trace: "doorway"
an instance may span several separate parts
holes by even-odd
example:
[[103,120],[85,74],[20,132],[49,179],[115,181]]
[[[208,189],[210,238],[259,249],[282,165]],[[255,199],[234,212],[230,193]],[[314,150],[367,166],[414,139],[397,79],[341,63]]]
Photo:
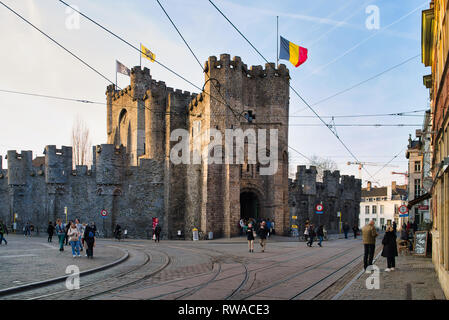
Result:
[[260,203],[258,197],[254,192],[247,191],[240,193],[240,208],[241,218],[247,219],[250,218],[258,219],[259,217],[260,207]]

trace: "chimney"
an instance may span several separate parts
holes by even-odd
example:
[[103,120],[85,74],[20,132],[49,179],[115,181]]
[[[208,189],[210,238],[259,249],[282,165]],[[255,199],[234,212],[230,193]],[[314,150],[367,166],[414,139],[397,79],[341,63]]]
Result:
[[392,190],[396,190],[396,181],[392,181]]
[[367,191],[370,191],[371,189],[371,181],[368,181],[367,184]]

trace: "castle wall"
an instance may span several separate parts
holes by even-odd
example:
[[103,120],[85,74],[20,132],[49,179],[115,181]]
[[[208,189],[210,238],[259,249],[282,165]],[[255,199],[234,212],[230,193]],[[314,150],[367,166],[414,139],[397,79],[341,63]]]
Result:
[[[360,204],[361,188],[361,181],[353,176],[340,176],[339,171],[324,171],[323,182],[317,182],[316,177],[317,173],[316,169],[313,165],[308,169],[304,166],[298,166],[295,180],[289,182],[289,195],[290,221],[291,225],[299,225],[301,235],[304,231],[304,227],[307,220],[318,226],[320,224],[324,225],[329,232],[334,233],[339,231],[339,225],[340,219],[337,215],[337,212],[341,212],[341,221],[349,223],[350,227],[358,224],[358,216]],[[315,207],[319,203],[323,204],[324,212],[321,216],[315,213]],[[295,219],[291,218],[294,216],[298,217]],[[289,231],[293,234],[293,229]]]

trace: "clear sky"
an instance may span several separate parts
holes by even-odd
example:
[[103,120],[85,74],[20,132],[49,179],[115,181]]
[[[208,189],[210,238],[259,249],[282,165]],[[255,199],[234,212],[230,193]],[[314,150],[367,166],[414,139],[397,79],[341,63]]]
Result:
[[[308,60],[297,69],[287,61],[282,61],[290,70],[292,86],[311,104],[321,100],[419,54],[421,31],[421,10],[427,8],[430,1],[416,0],[314,0],[256,1],[214,0],[215,3],[270,61],[276,61],[276,16],[279,16],[279,32],[284,38],[309,49]],[[0,5],[0,59],[1,65],[0,90],[11,90],[104,102],[107,82]],[[5,155],[7,150],[32,150],[34,155],[42,155],[45,145],[70,145],[71,130],[75,117],[80,116],[90,128],[93,145],[106,142],[106,106],[46,99],[0,92],[0,155]],[[160,8],[156,1],[74,0],[69,3],[76,5],[80,10],[137,46],[142,42],[155,53],[157,59],[201,87],[205,79],[200,68]],[[21,14],[114,81],[116,58],[129,67],[139,64],[139,53],[81,17],[79,28],[67,28],[66,22],[70,15],[58,0],[1,0]],[[312,107],[322,116],[391,113],[428,109],[429,91],[423,86],[422,76],[430,73],[430,69],[423,66],[419,56],[403,65],[347,92]],[[265,63],[244,40],[212,6],[207,0],[160,0],[202,63],[210,56],[228,52],[231,56],[240,56],[247,65],[261,65]],[[409,133],[413,138],[416,127],[337,127],[338,135],[359,160],[384,164],[406,147]],[[333,159],[343,174],[358,175],[357,166],[348,166],[345,162],[354,160],[330,131],[324,126],[291,126],[289,145],[308,156],[316,155]],[[422,124],[422,117],[376,117],[372,118],[336,118],[336,124]],[[199,91],[154,63],[145,60],[144,65],[150,69],[153,79],[165,81],[168,86],[195,92]],[[313,115],[292,91],[290,97],[290,124],[320,124],[319,119],[295,117]],[[407,162],[404,151],[390,164],[398,167],[387,167],[374,177],[382,184],[387,184],[394,180],[404,183],[403,176],[391,176],[391,171],[407,171]],[[369,30],[364,23],[370,15],[365,10],[370,4],[379,7],[380,29]],[[294,174],[297,165],[309,162],[290,149],[290,175]],[[123,87],[129,85],[129,77],[118,75],[119,86]],[[366,167],[372,175],[382,167]],[[367,173],[363,171],[363,179],[368,179]]]

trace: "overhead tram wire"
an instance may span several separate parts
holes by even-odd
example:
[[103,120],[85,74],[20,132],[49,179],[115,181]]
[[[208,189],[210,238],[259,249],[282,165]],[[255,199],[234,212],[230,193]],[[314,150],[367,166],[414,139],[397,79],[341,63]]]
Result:
[[[206,82],[211,79],[208,74],[203,67],[202,63],[200,61],[177,27],[176,25],[167,12],[160,2],[159,0],[156,0],[159,5],[170,22],[189,50],[195,59],[205,75],[209,78]],[[237,115],[234,109],[227,103],[226,99],[221,92],[212,81],[209,82],[212,84],[223,100],[223,103],[230,109],[233,114],[237,119],[238,121],[241,117],[241,114]]]
[[[72,7],[62,0],[58,1],[71,8],[75,11],[108,33],[112,35],[125,43],[142,54],[141,50],[137,48],[133,45],[121,37],[109,30],[92,19],[76,9]],[[291,149],[297,152],[303,156],[305,158],[310,161],[310,159],[295,149],[289,146]],[[218,102],[223,103],[210,94],[204,91],[204,93],[208,94],[210,97],[218,101]],[[173,72],[172,70],[165,66],[160,63],[158,63],[168,70]],[[189,83],[191,84],[191,82],[180,76],[181,78],[185,80]],[[202,89],[198,87],[197,88],[201,91],[203,90]],[[179,76],[176,72],[175,74]]]
[[[167,12],[159,1],[160,0],[156,0],[163,11],[177,32],[196,60],[200,66],[204,73],[204,70],[201,63],[187,42]],[[286,144],[288,148],[290,148],[309,161],[312,162],[312,160],[308,157],[294,148]],[[228,104],[228,108],[230,108],[234,115],[235,115],[234,111]],[[255,123],[256,127],[260,128],[257,123]],[[224,100],[226,99],[221,95],[220,91],[218,91]],[[239,113],[239,118],[241,117],[241,113]]]
[[[111,35],[115,37],[123,42],[141,54],[143,54],[141,50],[120,36],[113,32],[108,29],[102,25],[86,15],[75,8],[71,6],[64,1],[62,0],[57,0],[61,3],[70,8],[91,22]],[[193,83],[170,68],[166,66],[157,60],[153,60],[158,64],[178,77],[191,85],[197,89],[201,92],[203,92],[209,96],[210,98],[215,100],[220,103],[224,103],[209,93],[201,90],[203,89]]]
[[[118,86],[116,86],[114,82],[109,79],[99,71],[86,62],[61,44],[46,33],[40,29],[32,23],[8,6],[1,1],[0,2],[1,6],[2,5],[10,11],[12,12],[22,20],[45,36],[47,38],[72,56],[97,74],[99,75],[108,82],[120,89],[122,89]],[[151,112],[155,112],[149,108],[145,106],[145,108],[149,110]]]
[[[340,142],[353,158],[358,162],[360,162],[356,156],[354,154],[346,145],[341,139],[318,114],[307,102],[292,86],[289,82],[289,87],[318,118],[325,125]],[[248,43],[262,58],[268,64],[271,68],[271,66],[268,61],[252,43],[243,34],[229,19],[214,3],[212,0],[208,0],[215,8],[231,25]],[[366,168],[362,168],[369,174],[367,175],[372,176]]]
[[[41,98],[52,99],[74,102],[87,104],[108,105],[104,102],[93,101],[88,99],[80,99],[64,97],[50,95],[46,95],[38,93],[28,92],[13,90],[0,89],[0,92],[29,96]],[[324,116],[321,118],[351,118],[374,117],[398,116],[407,117],[423,117],[423,115],[414,115],[409,113],[414,113],[423,112],[428,109],[422,109],[420,110],[416,110],[399,112],[382,114],[370,114],[348,115]],[[286,116],[284,117],[305,118],[316,118],[316,116]],[[230,115],[221,114],[217,114],[217,116],[222,117],[227,117]],[[165,112],[165,114],[176,114],[180,112]],[[114,106],[122,106],[122,104],[111,104]],[[135,106],[130,106],[126,105],[126,107],[135,108]]]

